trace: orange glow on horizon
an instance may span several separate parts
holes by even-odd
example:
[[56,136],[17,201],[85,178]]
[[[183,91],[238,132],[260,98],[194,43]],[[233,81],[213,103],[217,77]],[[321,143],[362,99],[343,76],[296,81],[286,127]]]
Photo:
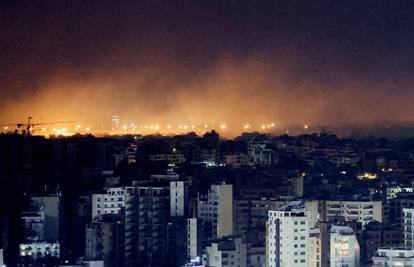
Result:
[[[138,133],[179,133],[192,131],[201,132],[213,129],[224,131],[228,134],[238,134],[244,131],[256,131],[271,132],[300,124],[303,130],[309,125],[338,125],[353,122],[365,122],[395,120],[394,114],[404,114],[408,122],[412,117],[410,97],[392,101],[399,106],[388,106],[385,114],[382,105],[375,105],[380,97],[377,90],[374,95],[361,95],[360,86],[352,83],[338,86],[338,90],[326,91],[326,85],[310,80],[301,80],[296,84],[298,77],[283,66],[267,63],[265,59],[258,57],[235,59],[230,57],[219,60],[199,76],[193,76],[177,71],[173,62],[160,60],[160,65],[149,65],[137,70],[124,68],[101,70],[93,70],[93,75],[81,79],[64,72],[46,77],[40,89],[28,97],[3,100],[0,106],[0,117],[6,120],[1,122],[22,122],[29,114],[35,118],[35,122],[70,120],[76,121],[79,125],[76,129],[70,128],[70,132],[105,132],[118,131]],[[348,105],[337,105],[338,100]],[[360,108],[369,106],[369,112]]]

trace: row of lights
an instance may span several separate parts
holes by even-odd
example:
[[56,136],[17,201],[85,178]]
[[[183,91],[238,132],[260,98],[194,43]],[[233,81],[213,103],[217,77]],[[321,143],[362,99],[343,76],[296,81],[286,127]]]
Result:
[[[130,129],[134,131],[138,129],[151,130],[160,130],[161,128],[160,124],[150,125],[142,125],[138,126],[133,123],[129,125],[126,124],[122,126],[122,130],[126,131],[126,130]],[[181,130],[194,129],[199,128],[195,125],[179,124],[177,128]],[[87,132],[91,132],[92,128],[88,126],[83,128],[81,125],[76,125],[74,130],[77,132],[82,131]],[[263,130],[267,130],[275,128],[277,124],[273,123],[263,124],[259,127]],[[69,132],[67,128],[53,128],[52,131],[58,134],[63,133],[67,133]],[[219,129],[224,130],[228,128],[226,124],[219,124]],[[243,127],[244,130],[248,130],[253,127],[249,124],[245,124]],[[164,127],[169,130],[173,128],[172,124],[168,124]],[[201,128],[208,129],[210,125],[204,124]],[[43,132],[47,132],[49,128],[42,128],[41,131]],[[310,127],[307,125],[303,125],[304,129],[308,129]],[[10,128],[6,126],[2,129],[7,130]],[[114,128],[111,129],[114,130]]]
[[[140,125],[139,127],[134,124],[129,125],[125,124],[121,127],[122,130],[126,130],[130,129],[135,130],[139,128],[140,129],[158,130],[161,129],[161,126],[157,124],[153,125]],[[201,128],[208,129],[210,126],[207,124],[202,125],[204,126],[198,127],[192,123],[192,125],[184,124],[180,124],[176,127],[181,130],[194,129]],[[275,128],[276,124],[272,122],[272,123],[267,124],[263,124],[261,125],[261,129],[266,129]],[[219,124],[219,129],[224,130],[228,128],[226,124],[222,123],[223,124]],[[244,126],[243,124],[243,129],[247,130],[252,128],[253,127],[249,124],[245,124]],[[171,124],[167,124],[164,129],[173,129],[173,127]],[[116,130],[113,127],[112,130]]]

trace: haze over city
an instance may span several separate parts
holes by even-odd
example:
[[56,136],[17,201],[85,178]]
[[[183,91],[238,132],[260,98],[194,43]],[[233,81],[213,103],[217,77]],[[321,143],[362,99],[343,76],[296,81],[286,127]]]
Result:
[[98,1],[76,1],[68,3],[49,1],[22,3],[10,1],[1,5],[1,27],[0,38],[3,48],[0,58],[2,64],[0,78],[0,123],[20,122],[30,115],[40,122],[72,120],[95,129],[110,129],[111,116],[118,115],[122,124],[159,125],[225,124],[238,130],[247,124],[259,126],[273,122],[282,126],[303,125],[341,125],[390,122],[404,123],[411,122],[414,114],[411,105],[413,97],[413,57],[414,25],[411,2],[371,1],[319,1],[300,4],[288,1],[261,1],[257,3],[245,1],[212,1],[188,2],[166,5],[161,1],[119,1],[113,3]]

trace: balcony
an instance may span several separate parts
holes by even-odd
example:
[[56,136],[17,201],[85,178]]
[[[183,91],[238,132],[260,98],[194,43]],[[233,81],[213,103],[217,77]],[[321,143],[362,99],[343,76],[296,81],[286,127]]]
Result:
[[359,206],[357,205],[347,205],[347,208],[350,209],[359,209]]
[[347,213],[347,214],[354,215],[359,215],[359,212],[357,211],[352,211],[348,210]]

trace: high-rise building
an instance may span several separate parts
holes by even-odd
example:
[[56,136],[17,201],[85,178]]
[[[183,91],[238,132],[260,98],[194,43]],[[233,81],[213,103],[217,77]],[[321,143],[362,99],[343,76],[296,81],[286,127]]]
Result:
[[168,220],[170,209],[169,194],[170,190],[166,187],[140,186],[131,186],[132,187],[109,188],[105,194],[94,194],[92,198],[92,217],[108,214],[117,214],[121,216],[124,226],[124,262],[125,266],[162,266],[167,253],[167,232]]
[[203,224],[206,231],[207,237],[215,238],[218,237],[228,236],[233,234],[233,189],[231,184],[226,184],[218,184],[212,185],[206,196],[199,196],[198,203],[198,218],[203,220]]
[[124,226],[124,237],[125,241],[123,251],[124,249],[124,266],[128,267],[137,266],[137,257],[136,253],[138,249],[138,239],[138,231],[136,230],[138,226],[139,216],[138,207],[139,203],[138,192],[138,187],[123,187],[124,192],[121,191],[120,194],[125,194],[125,207],[119,210],[123,218]]
[[316,226],[319,232],[319,236],[320,256],[320,267],[329,267],[330,265],[330,233],[331,223],[321,221],[316,224]]
[[345,266],[352,267],[360,267],[360,248],[355,234],[352,228],[348,226],[342,226],[332,225],[331,229],[330,240],[330,259],[331,267],[341,267]]
[[187,256],[188,260],[195,259],[202,256],[202,243],[203,241],[202,228],[200,220],[196,218],[190,218],[188,219],[187,220]]
[[307,266],[309,261],[308,255],[309,235],[309,219],[302,202],[296,201],[295,202],[291,202],[278,210],[274,210],[269,211],[269,216],[267,224],[267,242],[266,246],[267,266],[270,267]]
[[123,266],[123,256],[124,238],[123,240],[124,229],[121,221],[118,215],[112,214],[104,214],[96,217],[93,222],[87,225],[85,233],[85,260],[103,260],[105,267],[119,267]]
[[138,232],[136,229],[138,226],[138,206],[139,204],[137,195],[139,191],[137,187],[132,186],[130,187],[125,187],[109,188],[105,193],[92,195],[92,220],[104,215],[119,215],[123,223],[123,236],[125,241],[117,246],[124,246],[121,249],[124,254],[122,260],[125,266],[134,266],[137,262],[136,254],[137,248],[137,236]]
[[160,266],[164,266],[167,253],[167,227],[170,208],[169,197],[169,188],[148,186],[146,187],[138,187],[138,200],[137,205],[138,223],[138,233],[137,238],[138,244],[137,253],[139,266],[149,266],[153,267]]
[[171,181],[170,184],[170,216],[173,217],[181,217],[188,216],[189,214],[189,201],[188,182],[184,181]]

